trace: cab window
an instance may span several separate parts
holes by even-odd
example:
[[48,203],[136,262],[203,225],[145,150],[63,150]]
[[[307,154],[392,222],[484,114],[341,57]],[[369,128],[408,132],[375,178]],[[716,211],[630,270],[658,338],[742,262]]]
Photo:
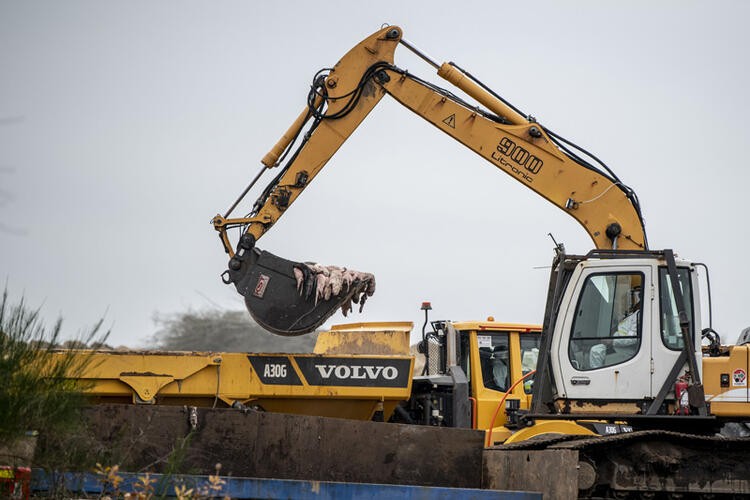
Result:
[[458,353],[457,354],[460,366],[466,376],[468,381],[470,382],[472,377],[471,378],[470,343],[471,331],[459,331]]
[[[520,336],[521,359],[522,369],[522,375],[525,375],[531,371],[536,369],[539,352],[541,337],[540,333],[525,333]],[[533,391],[534,376],[533,375],[523,381],[524,390],[526,394],[531,394]]]
[[[684,346],[680,325],[678,312],[674,292],[667,268],[659,268],[660,312],[661,334],[664,345],[668,348],[674,350],[682,350]],[[689,323],[689,333],[691,338],[694,338],[693,325],[692,298],[692,291],[689,270],[686,268],[678,268],[677,271],[678,282],[683,298],[685,310]]]
[[575,312],[569,346],[569,360],[576,369],[583,371],[598,369],[622,363],[634,357],[640,348],[642,324],[642,295],[643,273],[609,273],[607,274],[593,274],[587,277]]
[[486,388],[502,392],[506,392],[509,386],[510,374],[509,351],[509,338],[508,333],[494,333],[490,335],[477,334],[477,339],[479,347],[480,360],[483,383]]

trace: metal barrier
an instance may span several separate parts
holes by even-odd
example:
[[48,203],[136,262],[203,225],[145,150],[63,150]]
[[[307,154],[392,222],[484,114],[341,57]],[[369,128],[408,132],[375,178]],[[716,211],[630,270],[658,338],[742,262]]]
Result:
[[[149,479],[153,480],[154,496],[175,495],[175,488],[182,488],[209,491],[216,496],[238,499],[300,499],[313,498],[317,500],[375,499],[396,498],[407,500],[450,500],[458,498],[465,499],[542,500],[542,494],[533,492],[517,492],[463,488],[431,487],[361,483],[351,483],[228,477],[214,477],[212,482],[208,476],[182,475],[170,476],[150,473]],[[111,487],[104,476],[90,473],[65,473],[49,475],[40,469],[33,469],[31,488],[33,493],[46,492],[53,486],[57,488],[63,487],[67,493],[87,494],[112,494]],[[138,492],[136,485],[143,482],[144,474],[120,473],[116,475],[121,481],[118,485],[119,494]],[[221,491],[209,489],[221,484]]]

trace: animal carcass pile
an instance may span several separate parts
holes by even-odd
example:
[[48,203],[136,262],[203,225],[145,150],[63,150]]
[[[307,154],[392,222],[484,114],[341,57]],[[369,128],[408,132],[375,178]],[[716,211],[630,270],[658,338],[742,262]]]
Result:
[[337,299],[341,304],[341,311],[345,317],[352,309],[354,304],[359,304],[359,311],[361,312],[368,297],[372,296],[375,291],[375,278],[373,274],[335,266],[325,266],[315,263],[301,263],[294,266],[294,273],[296,280],[298,293],[307,300],[314,300],[315,304],[320,300]]

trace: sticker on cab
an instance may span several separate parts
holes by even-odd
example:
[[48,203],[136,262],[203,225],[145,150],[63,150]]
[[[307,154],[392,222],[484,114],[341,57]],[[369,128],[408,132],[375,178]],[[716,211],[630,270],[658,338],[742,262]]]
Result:
[[492,348],[492,337],[490,336],[481,335],[477,335],[478,347],[483,348],[481,347],[485,347]]
[[747,386],[747,375],[745,369],[739,368],[734,370],[732,374],[733,386],[738,387],[743,387]]

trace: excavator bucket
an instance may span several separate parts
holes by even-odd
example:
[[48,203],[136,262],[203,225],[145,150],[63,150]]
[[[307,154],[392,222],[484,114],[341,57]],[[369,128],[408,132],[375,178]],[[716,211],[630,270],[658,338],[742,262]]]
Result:
[[225,283],[234,283],[237,290],[244,298],[247,309],[255,321],[265,329],[278,335],[295,336],[311,332],[320,326],[340,308],[345,316],[351,308],[352,302],[364,305],[366,298],[374,293],[374,277],[367,273],[362,273],[331,266],[325,267],[314,264],[290,261],[258,248],[251,248],[237,253],[230,261],[229,270],[223,274]]

